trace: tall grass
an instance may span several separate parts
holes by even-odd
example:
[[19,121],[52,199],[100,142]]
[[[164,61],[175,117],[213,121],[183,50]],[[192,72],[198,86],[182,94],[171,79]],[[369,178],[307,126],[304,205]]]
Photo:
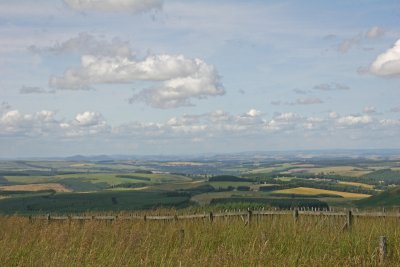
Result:
[[251,224],[246,226],[241,218],[216,218],[212,223],[205,219],[163,222],[134,220],[130,221],[118,220],[113,222],[93,221],[82,222],[68,221],[47,223],[39,220],[30,222],[27,218],[15,216],[0,216],[0,266],[6,266],[375,266],[379,264],[378,245],[379,236],[383,235],[388,238],[388,256],[384,265],[391,266],[398,266],[400,262],[400,220],[395,218],[355,218],[352,231],[343,231],[344,218],[301,216],[296,224],[290,215],[275,216],[254,217]]

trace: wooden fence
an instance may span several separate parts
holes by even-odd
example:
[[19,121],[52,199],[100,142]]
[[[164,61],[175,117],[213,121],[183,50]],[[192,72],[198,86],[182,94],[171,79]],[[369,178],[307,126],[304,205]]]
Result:
[[258,217],[270,215],[271,216],[288,215],[292,215],[294,220],[297,221],[300,216],[330,216],[345,217],[346,227],[352,227],[354,217],[395,217],[400,218],[400,212],[388,212],[384,211],[374,212],[368,212],[347,210],[343,211],[323,210],[304,210],[294,209],[292,210],[258,210],[236,211],[227,211],[215,213],[212,212],[200,214],[186,215],[140,215],[118,216],[76,216],[72,215],[66,216],[56,216],[48,214],[39,216],[29,216],[29,220],[37,220],[60,221],[64,220],[75,221],[104,220],[102,221],[129,220],[157,221],[172,221],[196,219],[207,219],[211,222],[216,218],[220,218],[241,217],[246,224],[250,224],[253,217],[257,216]]
[[[35,220],[60,221],[77,221],[82,222],[95,220],[112,222],[118,220],[132,220],[153,221],[177,221],[184,220],[205,219],[213,222],[215,218],[225,218],[240,217],[246,225],[250,225],[254,217],[268,216],[292,215],[295,222],[298,222],[300,216],[334,216],[344,218],[344,224],[342,228],[343,231],[349,231],[352,227],[354,217],[389,217],[400,218],[400,210],[398,211],[387,212],[384,210],[377,212],[363,212],[351,210],[334,211],[332,210],[305,210],[293,209],[291,210],[258,210],[236,211],[227,211],[215,213],[212,212],[200,214],[186,215],[140,215],[118,216],[53,216],[49,214],[40,216],[28,216],[31,221]],[[380,236],[378,246],[379,265],[383,265],[387,256],[387,238],[384,236]],[[179,239],[182,243],[185,235],[184,229],[179,229]]]

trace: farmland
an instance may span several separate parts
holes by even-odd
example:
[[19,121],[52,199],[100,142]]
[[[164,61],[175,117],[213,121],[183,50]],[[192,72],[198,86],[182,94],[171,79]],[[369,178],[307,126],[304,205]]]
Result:
[[81,159],[75,160],[0,161],[0,212],[8,213],[30,214],[48,212],[68,213],[68,212],[137,210],[161,207],[204,207],[209,205],[230,206],[229,202],[235,203],[244,202],[249,204],[285,207],[289,205],[313,205],[313,203],[334,207],[357,207],[357,200],[377,195],[393,186],[400,185],[399,171],[400,161],[383,159],[334,159],[268,160],[262,161],[239,157],[241,158],[218,160],[203,159],[189,160],[100,160]]

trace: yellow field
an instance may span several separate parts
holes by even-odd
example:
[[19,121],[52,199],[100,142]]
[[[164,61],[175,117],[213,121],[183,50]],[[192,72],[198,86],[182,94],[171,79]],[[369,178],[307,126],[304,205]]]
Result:
[[325,194],[338,195],[343,197],[344,198],[365,198],[370,196],[371,195],[356,193],[352,193],[346,192],[336,191],[321,189],[302,187],[296,187],[298,188],[294,188],[281,190],[274,191],[274,193],[295,194],[301,194],[312,195]]
[[374,187],[373,185],[365,184],[366,183],[350,182],[341,181],[337,183],[340,183],[338,184],[348,185],[361,187],[367,189],[373,189]]
[[36,184],[16,185],[4,186],[0,186],[0,190],[5,191],[33,191],[50,190],[54,190],[58,192],[72,192],[72,190],[68,188],[61,184],[55,183],[44,183],[40,184]]

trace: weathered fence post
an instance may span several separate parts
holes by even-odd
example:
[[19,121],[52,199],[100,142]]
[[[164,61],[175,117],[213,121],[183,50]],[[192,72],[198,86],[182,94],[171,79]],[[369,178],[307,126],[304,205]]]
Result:
[[46,217],[48,223],[50,223],[51,218],[50,214],[47,214]]
[[299,213],[298,209],[296,207],[293,212],[293,218],[296,223],[298,221]]
[[353,218],[352,211],[350,210],[348,210],[346,216],[346,226],[348,230],[351,230],[353,222]]
[[251,224],[252,216],[252,212],[249,208],[248,210],[247,219],[247,224],[250,225]]
[[213,222],[214,217],[213,212],[210,212],[209,215],[209,221],[212,222]]
[[147,218],[145,214],[143,217],[143,221],[146,222],[147,220]]
[[379,241],[379,258],[380,264],[384,264],[385,259],[387,255],[387,240],[385,236],[380,236]]

